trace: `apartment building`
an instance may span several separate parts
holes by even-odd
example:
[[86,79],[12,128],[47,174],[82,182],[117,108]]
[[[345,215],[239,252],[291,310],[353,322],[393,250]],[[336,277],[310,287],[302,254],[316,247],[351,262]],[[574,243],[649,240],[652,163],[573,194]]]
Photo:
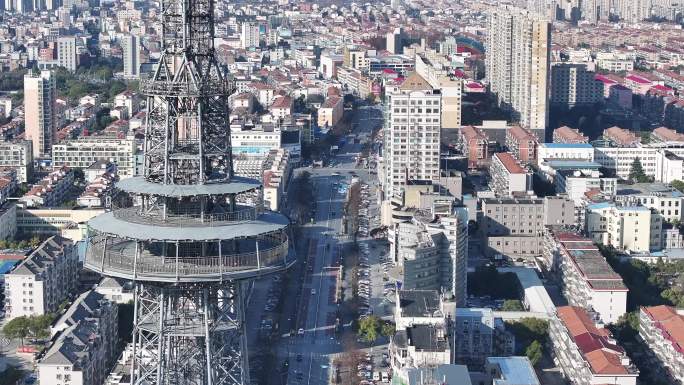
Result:
[[553,131],[552,137],[553,143],[571,144],[589,143],[589,138],[577,130],[566,126],[561,126]]
[[444,215],[434,222],[432,217],[418,218],[414,217],[404,222],[396,223],[389,232],[390,254],[395,256],[397,264],[403,269],[403,280],[402,287],[406,289],[425,290],[437,290],[443,293],[449,293],[453,295],[457,306],[464,306],[466,298],[467,278],[467,251],[468,247],[467,212],[466,208],[456,208],[451,215]]
[[57,56],[58,66],[63,67],[73,72],[77,70],[79,58],[77,51],[76,38],[75,36],[62,36],[57,39]]
[[116,172],[105,172],[90,182],[85,189],[77,199],[77,205],[81,207],[86,207],[90,208],[97,207],[106,207],[108,203],[108,198],[110,198],[114,187],[114,183],[119,180]]
[[266,208],[277,212],[281,207],[284,200],[285,192],[294,166],[289,152],[283,149],[270,150],[263,164],[263,201]]
[[416,73],[411,73],[400,85],[387,89],[388,125],[385,130],[384,140],[385,178],[383,185],[385,197],[389,198],[398,193],[408,180],[436,180],[439,176],[440,143],[441,131],[441,95],[439,91],[434,89],[425,79]]
[[15,204],[9,203],[4,203],[0,205],[0,240],[6,240],[13,239],[17,232],[16,220],[16,216],[17,208]]
[[118,342],[118,307],[94,291],[89,291],[79,296],[69,309],[60,317],[52,328],[53,336],[59,334],[43,356],[37,362],[39,382],[59,385],[78,385],[103,384],[108,375],[110,367],[116,357]]
[[482,368],[488,357],[497,356],[501,357],[512,356],[515,352],[515,338],[512,333],[506,330],[504,320],[495,316],[491,308],[457,308],[452,322],[453,344],[454,359],[455,363],[466,365],[470,368]]
[[665,127],[659,127],[652,131],[650,137],[652,142],[659,143],[665,143],[680,144],[680,145],[684,143],[684,134],[679,133],[673,129]]
[[24,77],[24,101],[25,123],[25,138],[33,143],[33,156],[39,158],[48,157],[51,151],[51,147],[55,140],[56,130],[55,120],[56,116],[55,106],[56,90],[55,78],[50,71],[43,71],[38,75],[34,75],[30,70]]
[[588,70],[586,64],[576,63],[554,63],[551,68],[551,104],[568,108],[572,108],[576,106],[590,106],[602,101],[604,93],[604,83],[595,79],[596,73]]
[[246,49],[254,48],[255,47],[259,47],[260,43],[260,28],[258,24],[251,22],[243,22],[241,26],[240,38],[241,48]]
[[484,372],[492,377],[492,385],[541,385],[533,366],[527,357],[487,357]]
[[574,224],[574,206],[572,202],[562,197],[547,197],[543,199],[535,198],[524,199],[498,198],[486,198],[482,200],[482,211],[478,218],[480,235],[485,246],[485,253],[490,256],[500,255],[509,257],[513,259],[522,258],[531,258],[542,254],[542,237],[545,225],[564,224]]
[[631,205],[644,206],[660,214],[663,220],[670,222],[677,223],[682,220],[682,204],[684,204],[684,194],[668,185],[661,183],[636,183],[629,185],[618,185],[616,192],[615,201],[627,206]]
[[462,80],[453,76],[450,70],[451,68],[445,61],[445,57],[441,54],[432,49],[427,48],[421,52],[416,52],[415,57],[415,70],[421,76],[435,89],[439,90],[441,94],[441,120],[442,128],[455,129],[461,127],[461,118]]
[[94,290],[105,298],[113,303],[124,304],[134,301],[134,293],[133,282],[111,277],[104,277],[97,285]]
[[341,66],[337,68],[337,79],[347,91],[361,98],[365,98],[371,95],[373,80],[367,76],[361,71],[357,69],[345,66]]
[[596,243],[606,246],[611,246],[618,250],[626,252],[641,252],[656,251],[662,249],[662,226],[663,218],[658,212],[643,206],[618,206],[613,203],[604,202],[587,205],[585,222],[585,231]]
[[132,34],[130,34],[122,38],[124,76],[133,79],[140,77],[140,51],[141,45],[139,36]]
[[396,291],[397,306],[395,307],[394,318],[395,326],[397,330],[405,329],[415,325],[440,325],[444,326],[449,311],[442,298],[437,290],[423,290],[413,289],[409,290],[404,289]]
[[539,139],[543,140],[548,122],[548,85],[550,66],[550,50],[551,32],[550,23],[542,17],[525,11],[507,7],[499,7],[489,13],[487,22],[488,38],[486,46],[486,79],[492,92],[497,95],[499,106],[513,111],[513,118],[532,131]]
[[489,187],[498,197],[508,197],[533,194],[532,189],[532,173],[523,167],[517,159],[510,153],[497,153],[492,156],[492,161],[489,169],[490,179]]
[[61,208],[47,207],[45,208],[17,208],[16,217],[16,225],[17,231],[29,234],[50,235],[61,235],[76,241],[82,239],[85,235],[87,227],[87,222],[94,217],[104,212],[104,208]]
[[74,185],[74,171],[66,167],[61,167],[51,172],[37,183],[33,185],[29,191],[19,198],[19,202],[23,203],[27,207],[53,207],[62,204],[68,197]]
[[31,141],[21,140],[22,141],[8,142],[0,142],[0,168],[10,168],[16,170],[17,182],[20,183],[26,183],[30,181],[33,175],[33,146]]
[[506,132],[506,137],[505,144],[509,151],[518,160],[523,164],[532,164],[536,163],[537,153],[536,154],[538,138],[529,131],[517,125],[512,125]]
[[468,168],[472,169],[486,166],[489,162],[491,155],[489,151],[490,145],[487,135],[479,128],[472,126],[464,126],[459,129],[458,140],[459,151],[467,157]]
[[319,127],[334,127],[342,118],[344,111],[343,97],[336,95],[329,95],[321,106],[318,110],[318,118],[317,122]]
[[562,170],[557,172],[554,178],[554,183],[557,193],[561,194],[566,194],[570,200],[577,201],[583,199],[586,193],[593,190],[601,192],[604,196],[611,197],[615,196],[617,189],[617,178],[613,177],[606,177],[602,176],[601,172],[597,170]]
[[76,288],[78,273],[78,255],[73,242],[60,236],[52,236],[46,240],[4,277],[5,281],[5,307],[7,314],[7,320],[22,316],[41,315],[56,311],[63,300],[67,298]]
[[609,141],[615,145],[619,147],[637,147],[641,144],[640,139],[637,135],[633,133],[628,130],[615,126],[608,128],[603,131],[603,138]]
[[639,373],[637,368],[633,365],[623,348],[618,345],[608,329],[604,328],[590,313],[579,307],[565,306],[557,309],[557,317],[553,318],[550,324],[549,336],[553,347],[554,361],[561,369],[565,378],[574,385],[612,384],[617,385],[636,385]]
[[680,310],[664,305],[651,307],[641,307],[639,314],[639,337],[646,346],[649,357],[649,364],[656,368],[662,369],[663,379],[669,383],[680,385],[684,382],[684,316]]
[[565,230],[561,227],[549,227],[544,237],[544,250],[543,259],[544,263],[549,270],[555,273],[560,283],[564,296],[571,305],[581,307],[588,311],[595,312],[604,323],[615,323],[626,311],[628,290],[621,278],[610,266],[592,241],[582,236],[576,232]]
[[442,325],[429,325],[417,324],[403,329],[397,330],[394,336],[390,339],[389,350],[390,365],[394,373],[401,372],[411,368],[427,367],[451,363],[451,349],[448,338],[448,330]]
[[105,136],[91,136],[76,139],[63,141],[53,146],[52,161],[54,167],[86,168],[98,161],[108,161],[116,164],[119,177],[123,179],[136,175],[136,154],[138,151],[136,145],[135,140],[132,136],[122,139]]

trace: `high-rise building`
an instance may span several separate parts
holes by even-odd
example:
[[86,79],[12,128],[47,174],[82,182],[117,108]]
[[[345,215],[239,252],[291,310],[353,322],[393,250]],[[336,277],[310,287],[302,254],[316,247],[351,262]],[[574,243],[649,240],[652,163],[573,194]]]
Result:
[[242,23],[240,36],[241,42],[241,48],[246,49],[260,46],[259,45],[259,26],[256,24],[248,22]]
[[123,52],[124,76],[130,78],[137,78],[140,74],[140,39],[138,36],[131,34],[123,38],[122,46]]
[[26,183],[31,179],[33,171],[33,147],[31,141],[18,141],[14,142],[0,142],[0,169],[5,167],[13,169],[16,171],[17,181],[20,183]]
[[24,76],[24,93],[25,127],[26,139],[33,141],[33,155],[36,157],[44,157],[50,154],[52,145],[55,137],[55,80],[50,71],[41,71],[40,75],[35,75],[29,73]]
[[403,51],[403,47],[404,35],[402,29],[398,27],[391,32],[387,33],[386,38],[386,47],[387,51],[393,54],[401,54]]
[[57,53],[58,65],[67,69],[70,71],[76,71],[78,64],[78,58],[76,44],[76,37],[72,36],[67,36],[58,38],[57,43]]
[[532,130],[539,138],[543,139],[548,120],[548,84],[550,60],[550,23],[542,17],[526,11],[513,8],[503,8],[491,11],[488,18],[488,35],[486,58],[486,76],[491,91],[497,95],[498,104],[503,108],[512,111],[514,120],[519,121],[520,125]]
[[564,63],[557,63],[552,66],[551,71],[551,104],[568,107],[569,108],[580,105],[592,105],[603,100],[604,91],[603,86],[603,82],[595,79],[596,73],[592,71],[588,71],[586,64]]
[[388,101],[389,117],[385,137],[385,158],[384,189],[385,197],[389,198],[398,193],[408,180],[436,180],[439,176],[439,166],[441,119],[441,95],[420,75],[412,73],[401,84],[388,90]]

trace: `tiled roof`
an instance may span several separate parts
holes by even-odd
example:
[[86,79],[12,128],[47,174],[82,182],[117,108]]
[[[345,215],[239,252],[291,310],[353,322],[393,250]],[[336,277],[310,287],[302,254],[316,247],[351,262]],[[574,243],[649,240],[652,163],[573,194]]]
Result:
[[503,153],[497,153],[493,155],[498,159],[508,171],[509,173],[514,174],[524,174],[525,171],[518,162],[516,158],[510,153],[505,152]]
[[669,306],[661,305],[662,306],[647,307],[641,308],[653,321],[657,322],[660,331],[673,345],[680,354],[684,354],[684,316],[677,313],[675,309]]

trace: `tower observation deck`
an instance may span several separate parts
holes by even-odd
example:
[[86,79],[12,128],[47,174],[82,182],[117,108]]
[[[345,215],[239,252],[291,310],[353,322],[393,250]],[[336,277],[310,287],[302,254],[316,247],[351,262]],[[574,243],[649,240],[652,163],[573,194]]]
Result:
[[114,209],[89,221],[85,267],[103,275],[133,280],[135,289],[131,384],[200,385],[249,384],[249,371],[245,354],[244,307],[241,287],[244,280],[286,269],[295,261],[288,243],[288,218],[265,209],[262,203],[262,187],[259,181],[233,176],[227,97],[234,91],[233,83],[218,65],[214,49],[213,0],[161,0],[162,53],[154,74],[141,82],[141,90],[147,98],[147,119],[145,124],[144,175],[122,180],[116,186],[125,196]]

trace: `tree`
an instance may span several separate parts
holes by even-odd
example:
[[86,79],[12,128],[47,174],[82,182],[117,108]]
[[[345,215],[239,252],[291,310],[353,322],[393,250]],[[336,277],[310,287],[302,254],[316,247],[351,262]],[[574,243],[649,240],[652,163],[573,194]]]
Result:
[[533,366],[537,365],[541,359],[543,355],[543,351],[542,346],[537,340],[534,340],[527,348],[525,351],[525,354],[531,362]]
[[6,324],[3,328],[3,332],[5,336],[11,339],[19,338],[21,341],[21,345],[24,345],[24,340],[30,333],[31,323],[27,316],[22,316],[13,319]]
[[645,174],[640,158],[636,157],[632,163],[629,175],[629,179],[635,182],[642,183],[646,183],[651,181],[649,177]]
[[34,236],[30,239],[29,244],[32,248],[35,248],[39,246],[41,242],[41,240],[38,236]]
[[380,321],[378,317],[372,315],[367,317],[366,317],[359,320],[359,327],[358,334],[364,341],[369,342],[374,342],[378,337],[378,332],[380,328]]
[[537,318],[527,317],[513,322],[506,322],[506,329],[511,332],[512,332],[515,337],[517,354],[525,354],[527,348],[535,341],[543,343],[548,339],[548,321]]
[[680,191],[680,192],[684,192],[684,181],[680,180],[674,180],[671,182],[671,186],[676,189]]
[[395,332],[396,332],[396,328],[395,324],[389,322],[382,324],[381,333],[382,335],[388,337],[394,336]]
[[525,311],[525,309],[521,301],[519,300],[513,300],[509,299],[504,301],[502,308],[503,311]]

